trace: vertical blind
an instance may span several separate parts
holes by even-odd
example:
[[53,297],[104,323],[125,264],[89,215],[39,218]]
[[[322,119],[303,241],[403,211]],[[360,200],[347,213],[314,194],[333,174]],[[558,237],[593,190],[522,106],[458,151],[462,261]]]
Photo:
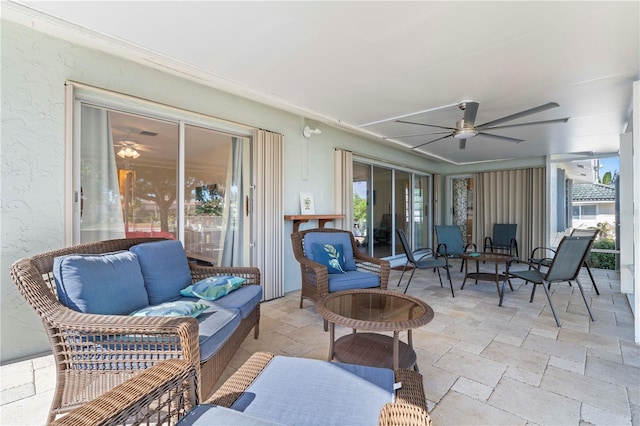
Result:
[[486,236],[492,236],[494,223],[506,223],[517,224],[517,239],[521,260],[526,259],[533,248],[539,246],[544,246],[546,231],[546,221],[545,216],[546,204],[545,167],[513,170],[486,172],[477,174],[476,207],[477,227],[476,242],[482,244]]
[[284,225],[283,214],[283,135],[259,129],[254,132],[254,154],[255,188],[253,192],[254,216],[253,236],[254,248],[253,264],[260,269],[264,301],[284,296],[283,267],[283,257],[284,253],[283,240]]
[[337,214],[345,214],[341,229],[352,231],[353,221],[353,160],[352,152],[340,149],[336,149],[334,153],[334,171],[335,175],[334,188],[334,207]]

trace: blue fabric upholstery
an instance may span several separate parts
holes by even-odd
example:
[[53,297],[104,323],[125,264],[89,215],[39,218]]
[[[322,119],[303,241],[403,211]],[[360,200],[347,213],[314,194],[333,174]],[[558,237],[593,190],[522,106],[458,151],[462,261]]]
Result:
[[208,426],[213,425],[236,426],[277,426],[279,424],[248,415],[244,413],[228,408],[211,404],[203,404],[197,406],[186,414],[177,424],[177,426]]
[[350,271],[356,271],[356,265],[352,249],[351,236],[346,232],[310,232],[305,234],[303,242],[305,256],[311,260],[318,261],[313,254],[312,244],[331,244],[333,245],[342,244],[344,251],[345,270]]
[[[200,361],[204,362],[214,355],[233,333],[242,321],[239,309],[226,309],[217,304],[220,299],[215,301],[200,300],[197,302],[210,306],[197,318],[199,326]],[[198,299],[184,297],[179,300],[193,301]]]
[[316,261],[326,266],[329,274],[342,274],[346,273],[345,266],[343,244],[325,244],[313,243],[312,248],[313,256]]
[[187,258],[181,242],[174,240],[144,243],[131,247],[130,251],[137,254],[149,300],[149,304],[156,305],[169,301],[177,300],[180,296],[180,290],[191,284],[192,280]]
[[328,286],[330,292],[334,292],[351,289],[357,289],[379,287],[380,285],[380,278],[378,275],[371,273],[359,271],[347,271],[347,274],[328,274]]
[[99,314],[126,315],[135,310],[147,306],[149,303],[143,277],[137,256],[133,253],[123,251],[119,252],[100,254],[76,254],[58,257],[54,259],[53,272],[59,300],[66,306],[79,312]]
[[[447,254],[452,257],[458,257],[465,251],[460,227],[456,225],[439,225],[435,226],[438,244],[445,244],[446,246]],[[438,255],[445,255],[444,251],[441,247],[438,251]]]
[[385,403],[393,401],[394,372],[389,369],[343,364],[310,359],[276,356],[233,405],[232,408],[249,415],[273,422],[291,425],[309,424],[314,425],[377,425],[379,413]]
[[246,285],[238,289],[215,301],[216,305],[226,309],[236,309],[240,311],[242,319],[246,318],[260,302],[262,297],[262,288],[258,285]]

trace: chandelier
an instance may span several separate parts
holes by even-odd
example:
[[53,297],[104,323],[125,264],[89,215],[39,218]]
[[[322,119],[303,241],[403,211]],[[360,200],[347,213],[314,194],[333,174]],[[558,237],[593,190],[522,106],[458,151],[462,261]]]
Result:
[[136,150],[140,148],[134,141],[128,140],[120,140],[121,148],[117,153],[118,156],[124,159],[135,159],[139,158],[141,154]]

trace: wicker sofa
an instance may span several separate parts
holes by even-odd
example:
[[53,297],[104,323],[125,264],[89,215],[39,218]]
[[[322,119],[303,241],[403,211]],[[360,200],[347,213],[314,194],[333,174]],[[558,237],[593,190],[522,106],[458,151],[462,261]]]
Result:
[[[226,322],[216,345],[209,347],[210,356],[201,357],[201,333],[199,321],[210,316],[203,315],[197,319],[189,317],[109,315],[78,312],[61,303],[54,277],[54,259],[72,255],[96,255],[127,251],[131,248],[153,242],[170,241],[165,239],[147,238],[132,238],[88,243],[52,251],[16,261],[11,267],[11,274],[21,293],[40,316],[51,343],[57,370],[57,381],[48,421],[52,421],[56,415],[67,412],[92,400],[121,383],[163,360],[179,358],[194,366],[198,379],[198,393],[205,398],[211,392],[231,358],[252,328],[256,339],[259,333],[260,305],[258,298],[253,308]],[[232,275],[246,279],[243,287],[212,303],[220,302],[220,311],[230,311],[223,300],[242,297],[243,290],[252,290],[253,298],[262,289],[248,286],[260,286],[260,270],[253,267],[211,267],[188,262],[184,258],[193,284],[208,277]],[[213,317],[217,310],[211,307]],[[127,296],[123,295],[123,304]]]
[[[400,369],[395,371],[377,368],[333,363],[325,361],[278,356],[268,352],[257,352],[236,371],[204,404],[200,405],[194,388],[197,382],[193,367],[183,360],[171,360],[160,363],[93,401],[54,422],[54,426],[115,425],[159,424],[200,425],[248,425],[305,424],[339,425],[371,424],[405,426],[431,426],[421,375],[413,370]],[[394,382],[401,386],[394,391]]]

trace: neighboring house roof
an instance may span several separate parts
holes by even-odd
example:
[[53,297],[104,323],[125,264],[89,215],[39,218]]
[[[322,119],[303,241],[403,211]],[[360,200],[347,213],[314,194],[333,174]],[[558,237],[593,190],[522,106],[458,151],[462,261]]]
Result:
[[608,185],[593,183],[577,183],[572,186],[572,201],[615,201],[615,187],[612,185]]

